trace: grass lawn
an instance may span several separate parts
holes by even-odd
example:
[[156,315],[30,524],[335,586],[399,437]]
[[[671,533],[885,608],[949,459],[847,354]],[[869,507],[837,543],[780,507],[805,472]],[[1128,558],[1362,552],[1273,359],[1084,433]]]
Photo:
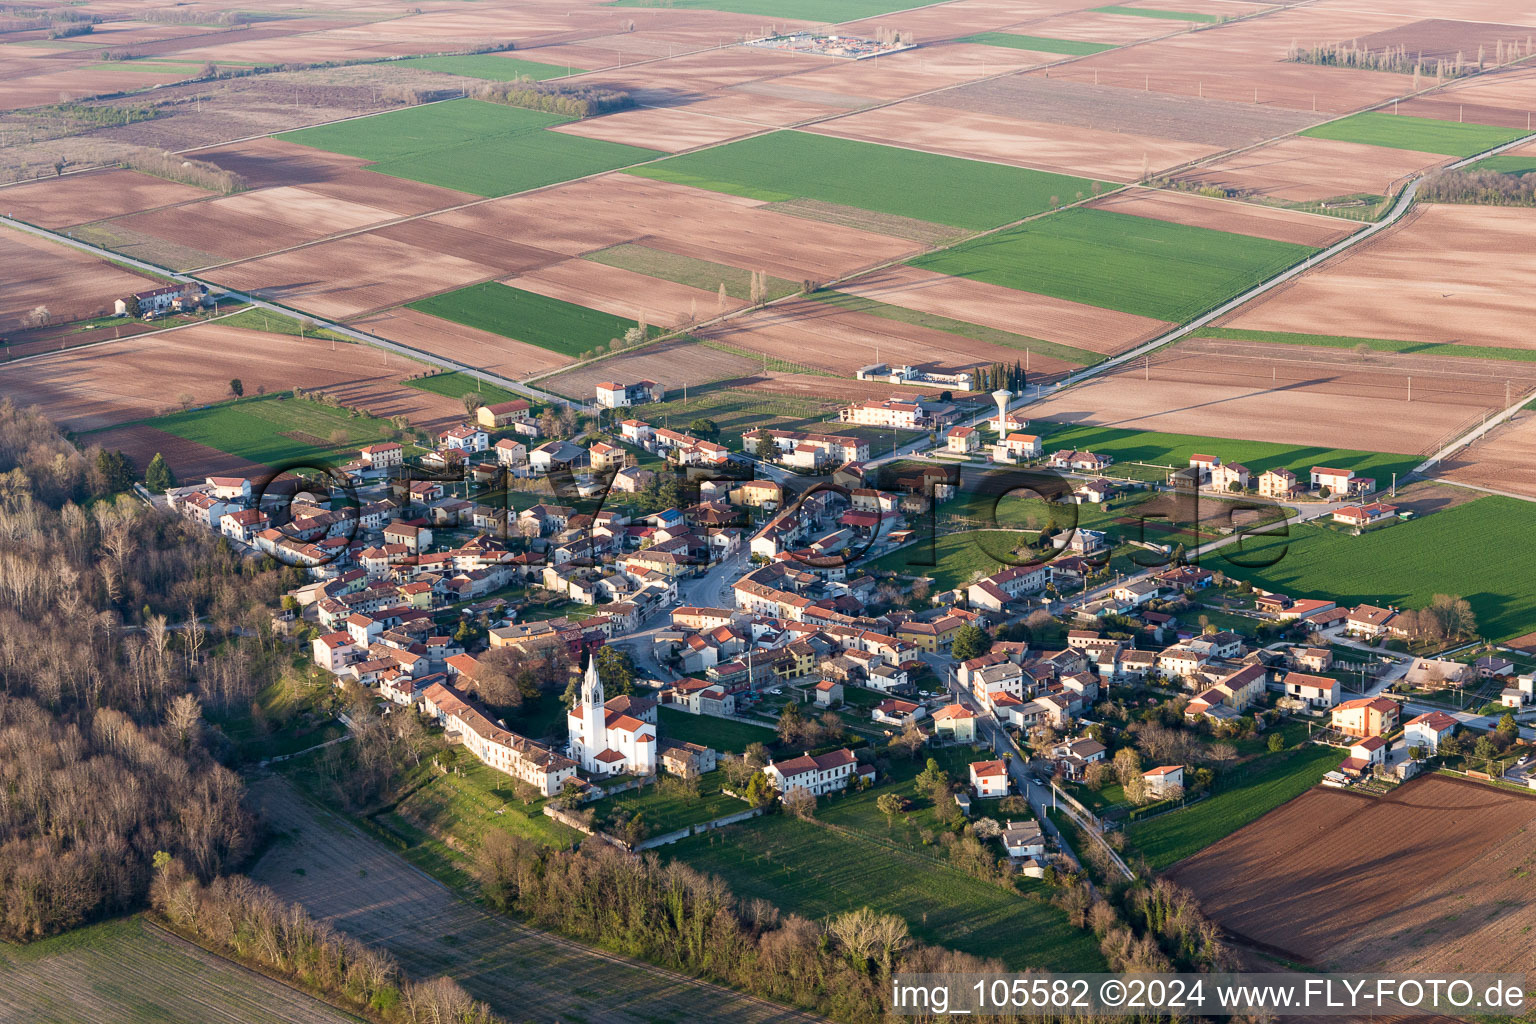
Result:
[[311,327],[292,317],[255,307],[248,307],[230,315],[218,318],[217,322],[226,326],[285,335],[336,341],[351,344],[359,343],[354,339],[327,329]]
[[283,133],[275,138],[373,161],[369,170],[483,196],[501,196],[617,168],[663,155],[657,151],[546,131],[550,127],[569,122],[572,118],[477,100],[463,99],[411,107],[378,115]]
[[664,847],[662,852],[724,879],[739,899],[762,898],[788,912],[818,920],[863,907],[903,917],[919,939],[985,957],[998,957],[1008,968],[1038,967],[1066,971],[1102,971],[1103,963],[1091,934],[1071,928],[1063,913],[1047,903],[1040,883],[1025,883],[1026,894],[972,878],[929,856],[912,853],[780,813]]
[[911,265],[928,270],[1172,322],[1189,320],[1241,291],[1271,277],[1317,251],[1310,247],[1096,209],[1075,208],[914,260]]
[[608,6],[638,8],[669,8],[693,10],[707,10],[827,23],[850,21],[908,9],[915,5],[911,0],[610,0]]
[[[1408,341],[1344,336],[1330,336],[1288,332],[1260,331],[1229,328],[1203,328],[1192,335],[1198,337],[1319,347],[1357,349],[1361,346],[1377,351],[1399,353],[1536,362],[1536,351],[1506,347]],[[1531,165],[1536,170],[1536,160]]]
[[544,80],[565,77],[572,72],[586,69],[543,63],[494,54],[462,55],[421,57],[387,62],[390,68],[416,68],[493,81],[510,81],[520,79]]
[[1116,48],[1116,44],[1106,44],[993,31],[988,31],[961,38],[957,42],[974,43],[1066,55],[1088,55]]
[[527,701],[517,709],[506,716],[507,727],[518,734],[537,740],[543,740],[555,737],[563,738],[566,734],[566,718],[568,710],[562,702],[558,692],[543,692],[536,701]]
[[593,349],[606,347],[611,339],[621,337],[636,322],[564,301],[547,297],[496,282],[485,282],[409,303],[408,307],[455,322],[543,348],[574,358]]
[[526,805],[514,794],[514,779],[479,762],[473,756],[461,751],[452,773],[440,774],[427,764],[418,769],[422,784],[397,804],[393,814],[437,836],[453,835],[461,851],[473,852],[485,835],[494,830],[505,831],[546,845],[565,846],[580,838],[580,833],[542,814],[543,797]]
[[641,817],[648,835],[662,835],[690,826],[749,809],[745,801],[720,792],[725,772],[717,770],[700,777],[698,797],[681,796],[670,783],[663,782],[598,800],[589,805],[599,828],[608,829],[616,815],[622,812]]
[[1103,356],[1093,352],[987,326],[974,324],[935,314],[928,313],[834,290],[816,292],[810,298],[848,310],[924,327],[967,338],[1000,345],[1022,351],[1027,350],[1079,366],[1086,366],[1099,362]]
[[1092,9],[1091,12],[1205,23],[1215,23],[1221,20],[1217,15],[1150,8],[1111,5]]
[[1328,449],[1267,442],[1237,440],[1091,426],[1062,426],[1039,420],[1031,428],[1040,434],[1047,452],[1063,449],[1085,450],[1113,456],[1117,462],[1144,462],[1185,467],[1193,454],[1200,453],[1221,457],[1225,463],[1238,462],[1257,474],[1272,468],[1290,467],[1300,477],[1307,475],[1314,464],[1357,470],[1358,474],[1376,477],[1381,484],[1389,483],[1391,471],[1405,474],[1422,459],[1415,455],[1384,454],[1342,449]]
[[1223,838],[1318,784],[1325,773],[1336,768],[1347,754],[1336,748],[1311,745],[1266,757],[1229,773],[1230,782],[1222,783],[1222,791],[1187,807],[1126,828],[1128,845],[1143,854],[1153,869],[1161,871]]
[[777,733],[772,729],[707,715],[697,715],[667,707],[660,707],[658,711],[658,732],[663,737],[702,744],[722,753],[742,753],[750,743],[759,742],[771,747],[777,743]]
[[522,396],[459,371],[449,371],[420,378],[402,381],[404,385],[423,391],[454,399],[461,399],[465,394],[476,393],[485,405],[492,405],[517,399]]
[[1483,159],[1470,166],[1469,170],[1491,171],[1518,176],[1536,171],[1536,155],[1522,155],[1503,154]]
[[893,572],[905,575],[933,577],[937,589],[945,590],[966,584],[976,572],[988,576],[1006,566],[986,550],[1005,551],[1013,546],[1033,539],[1034,535],[1002,530],[991,530],[945,535],[934,539],[931,551],[928,543],[921,540],[914,544],[862,564],[862,568],[876,572]]
[[[649,247],[638,243],[623,243],[587,254],[583,258],[602,264],[716,293],[723,283],[727,296],[749,302],[751,271]],[[767,299],[773,300],[801,291],[801,285],[782,279],[770,277],[767,282]],[[712,314],[713,310],[701,310],[701,315]]]
[[1333,599],[1346,608],[1362,602],[1411,608],[1427,607],[1435,594],[1457,594],[1467,599],[1475,612],[1479,634],[1495,641],[1536,630],[1536,608],[1520,582],[1536,574],[1536,548],[1529,540],[1536,528],[1536,505],[1503,496],[1489,496],[1361,536],[1305,527],[1293,529],[1289,538],[1245,540],[1239,559],[1254,567],[1223,563],[1222,570],[1231,577],[1294,596]]
[[1462,157],[1470,156],[1526,135],[1523,131],[1494,126],[1391,114],[1378,111],[1368,111],[1317,126],[1301,132],[1303,136]]
[[972,230],[986,229],[1044,211],[1052,206],[1052,196],[1060,203],[1089,192],[1094,183],[1086,179],[801,132],[781,131],[646,165],[630,173],[770,202],[806,198]]
[[[366,415],[353,418],[348,412],[308,400],[291,398],[285,393],[251,398],[172,414],[143,421],[147,425],[257,463],[273,466],[325,453],[350,450],[385,439],[392,428],[388,422]],[[345,436],[337,442],[330,438],[337,433]]]

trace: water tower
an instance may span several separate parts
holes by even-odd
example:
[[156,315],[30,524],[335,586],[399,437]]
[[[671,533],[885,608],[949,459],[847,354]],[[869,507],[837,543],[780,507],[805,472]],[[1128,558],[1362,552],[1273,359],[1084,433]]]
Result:
[[1000,389],[993,392],[991,396],[996,402],[998,407],[998,432],[1001,437],[1007,433],[1007,410],[1009,401],[1013,397],[1013,393],[1007,389]]

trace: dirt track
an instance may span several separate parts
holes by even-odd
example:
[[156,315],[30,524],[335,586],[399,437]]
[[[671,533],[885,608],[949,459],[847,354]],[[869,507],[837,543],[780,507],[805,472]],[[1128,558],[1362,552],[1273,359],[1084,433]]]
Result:
[[577,1020],[600,1024],[645,1024],[658,1020],[728,1020],[748,1024],[799,1024],[816,1018],[763,1001],[605,953],[521,925],[467,903],[343,820],[302,800],[284,780],[272,778],[253,785],[252,794],[267,821],[284,836],[254,866],[250,876],[341,929],[392,953],[415,978],[447,974],[508,1019],[556,1022]]
[[1321,788],[1314,789],[1172,868],[1171,878],[1194,891],[1204,908],[1237,942],[1282,952],[1285,957],[1333,969],[1525,971],[1536,965],[1529,941],[1517,938],[1536,921],[1536,883],[1528,877],[1536,856],[1527,831],[1536,815],[1536,798],[1432,774],[1412,781],[1387,797],[1377,798]]

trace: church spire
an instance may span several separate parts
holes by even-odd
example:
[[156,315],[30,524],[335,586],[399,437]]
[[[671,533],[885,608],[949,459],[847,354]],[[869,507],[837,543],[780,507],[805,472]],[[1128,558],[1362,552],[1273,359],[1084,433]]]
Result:
[[603,688],[596,663],[596,656],[594,652],[589,656],[587,669],[582,688],[582,702],[584,706],[601,708],[604,704]]

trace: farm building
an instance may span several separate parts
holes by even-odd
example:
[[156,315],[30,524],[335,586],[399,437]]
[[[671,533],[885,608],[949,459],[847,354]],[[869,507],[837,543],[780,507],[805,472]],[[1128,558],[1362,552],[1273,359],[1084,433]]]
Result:
[[778,762],[771,762],[762,770],[778,792],[784,794],[798,788],[807,790],[812,796],[820,796],[831,792],[844,790],[855,773],[856,759],[850,750],[842,749],[814,756],[805,753],[800,757]]
[[170,285],[135,293],[128,297],[115,300],[114,311],[118,316],[128,315],[130,308],[137,306],[139,316],[154,315],[169,312],[174,312],[209,304],[209,290],[204,284],[187,284]]
[[489,429],[500,429],[529,418],[531,406],[526,399],[517,399],[504,402],[480,406],[476,411],[477,420],[480,426]]
[[655,381],[642,380],[633,383],[601,382],[595,385],[596,400],[599,405],[608,408],[624,408],[637,405],[663,401],[664,388]]

